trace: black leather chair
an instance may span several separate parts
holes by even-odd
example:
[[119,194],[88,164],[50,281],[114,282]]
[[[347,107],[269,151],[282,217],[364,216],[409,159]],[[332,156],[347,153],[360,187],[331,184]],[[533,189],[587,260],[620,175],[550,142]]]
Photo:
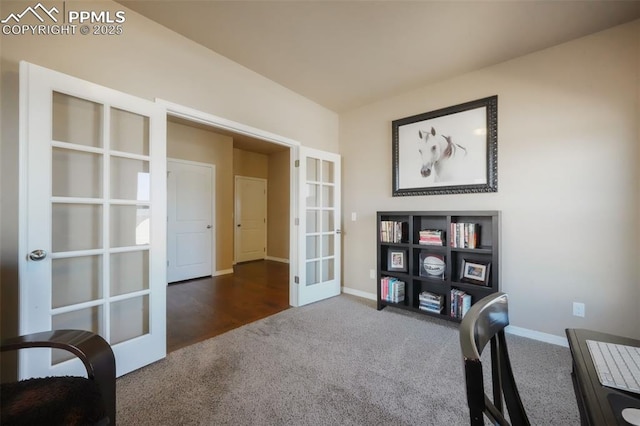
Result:
[[[495,425],[530,425],[529,421],[517,389],[509,358],[504,329],[509,324],[508,311],[508,295],[503,293],[494,293],[480,300],[474,304],[463,318],[460,328],[460,343],[463,357],[467,397],[470,415],[470,422],[471,426],[484,425],[484,415]],[[492,399],[485,391],[481,355],[486,345],[490,343],[491,355]],[[506,414],[503,408],[503,400],[507,409]]]
[[87,377],[58,377],[36,378],[10,383],[3,383],[0,392],[0,424],[5,425],[116,425],[116,407],[115,384],[116,378],[114,354],[110,346],[102,337],[89,331],[75,330],[56,330],[21,336],[4,340],[0,344],[0,352],[33,348],[54,348],[66,350],[72,353],[82,361],[87,371]]

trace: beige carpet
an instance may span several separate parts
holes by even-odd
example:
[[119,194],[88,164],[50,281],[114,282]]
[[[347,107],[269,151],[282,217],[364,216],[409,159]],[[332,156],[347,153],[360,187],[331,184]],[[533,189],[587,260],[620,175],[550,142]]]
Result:
[[[117,379],[117,421],[121,425],[466,425],[468,420],[457,324],[394,309],[376,310],[374,302],[350,296],[344,295],[300,308],[290,309],[214,338],[172,353],[166,359]],[[579,418],[570,378],[571,360],[569,349],[507,334],[511,358],[521,395],[532,425],[579,425]]]

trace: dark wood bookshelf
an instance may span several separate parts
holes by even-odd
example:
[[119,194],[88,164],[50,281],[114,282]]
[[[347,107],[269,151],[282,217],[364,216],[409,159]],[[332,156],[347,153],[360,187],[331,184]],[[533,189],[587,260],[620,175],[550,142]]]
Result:
[[[470,296],[472,304],[489,294],[499,291],[500,287],[500,229],[501,215],[499,211],[379,211],[377,215],[377,309],[381,310],[387,306],[417,312],[426,315],[457,322],[461,321],[460,309],[451,316],[452,290],[458,290]],[[383,277],[394,278],[404,283],[404,300],[393,302],[383,299]],[[441,314],[420,309],[420,295],[423,291],[442,297],[445,303]],[[475,224],[467,227],[459,225],[457,229],[463,231],[463,235],[473,235],[473,229],[479,235],[473,248],[464,247],[465,238],[459,237],[460,246],[453,248],[451,239],[453,234],[452,224]],[[478,264],[489,268],[485,271],[485,281],[461,282],[463,267],[466,261],[468,272],[474,272],[473,266]],[[420,244],[420,231],[427,230],[442,231],[442,245],[432,245]],[[444,271],[442,275],[431,275],[435,271],[427,272],[434,257],[444,260]],[[402,242],[387,242],[383,235],[389,240],[389,222],[404,223],[395,227],[395,239]],[[394,253],[400,252],[404,262],[394,268],[390,264],[390,251]],[[452,299],[459,301],[459,296]],[[473,238],[468,237],[467,242]]]

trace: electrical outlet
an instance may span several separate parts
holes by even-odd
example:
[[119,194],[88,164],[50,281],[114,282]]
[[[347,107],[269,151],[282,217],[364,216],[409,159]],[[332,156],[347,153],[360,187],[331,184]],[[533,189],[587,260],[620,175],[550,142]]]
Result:
[[573,315],[576,316],[581,317],[585,317],[585,304],[583,303],[577,302],[573,302]]
[[373,269],[371,269],[370,272],[370,278],[372,279],[376,279],[376,271]]

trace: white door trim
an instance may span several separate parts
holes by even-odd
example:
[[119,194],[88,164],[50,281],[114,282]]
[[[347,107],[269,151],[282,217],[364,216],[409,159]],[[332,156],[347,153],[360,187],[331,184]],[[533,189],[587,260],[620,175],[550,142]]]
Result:
[[211,163],[198,162],[194,161],[173,158],[167,157],[167,162],[173,162],[190,165],[197,166],[207,167],[212,169],[211,191],[212,191],[211,195],[212,203],[211,207],[212,209],[211,218],[213,229],[211,240],[211,266],[212,276],[218,275],[216,268],[216,249],[217,233],[218,231],[216,223],[216,165]]
[[299,183],[295,165],[299,156],[300,142],[295,140],[220,117],[162,99],[156,97],[155,101],[166,109],[168,115],[185,119],[192,122],[198,123],[233,132],[289,147],[291,151],[290,160],[290,233],[289,274],[290,272],[289,285],[290,305],[295,307],[299,306],[298,285],[295,281],[295,277],[299,275],[297,269],[299,253],[298,246],[298,238],[299,226],[295,225],[298,212],[298,187]]

